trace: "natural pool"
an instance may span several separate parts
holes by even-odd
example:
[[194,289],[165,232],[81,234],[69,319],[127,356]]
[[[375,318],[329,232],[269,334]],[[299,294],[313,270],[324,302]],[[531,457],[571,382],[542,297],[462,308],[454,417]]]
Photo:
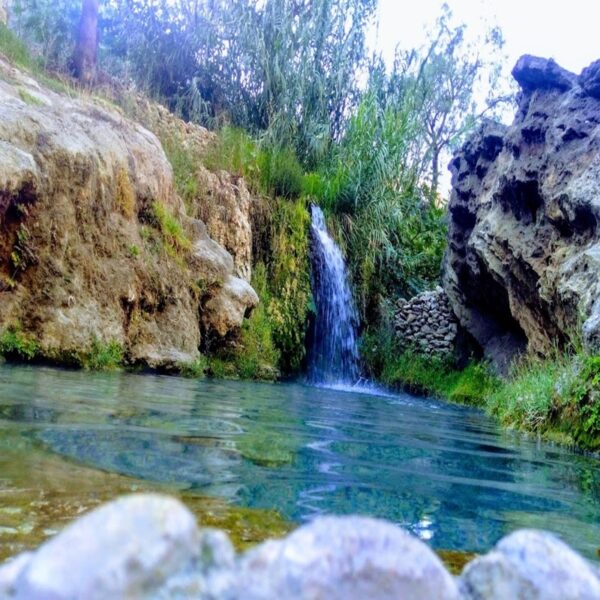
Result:
[[565,541],[590,558],[596,557],[600,541],[600,460],[529,440],[501,429],[479,411],[407,396],[387,396],[321,389],[300,385],[198,380],[148,375],[92,373],[0,364],[0,559],[37,543],[79,513],[118,494],[139,490],[160,490],[180,495],[204,523],[231,530],[239,547],[286,531],[290,526],[321,514],[361,514],[385,518],[400,524],[437,549],[483,552],[509,531],[524,527],[544,528],[558,533]]

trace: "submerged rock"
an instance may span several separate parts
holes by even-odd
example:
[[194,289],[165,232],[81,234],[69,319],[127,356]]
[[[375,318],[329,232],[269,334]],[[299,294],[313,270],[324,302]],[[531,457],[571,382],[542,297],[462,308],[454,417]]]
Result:
[[547,354],[557,343],[566,342],[573,333],[582,334],[590,347],[597,346],[600,338],[600,217],[600,100],[595,94],[598,67],[593,65],[578,79],[551,61],[532,57],[522,57],[513,72],[522,89],[517,117],[509,128],[492,122],[484,123],[450,163],[453,188],[450,203],[449,245],[444,264],[444,287],[460,323],[477,341],[487,356],[502,372],[515,355],[527,349],[539,354]]
[[498,543],[494,550],[485,556],[476,559],[467,566],[460,579],[461,588],[466,598],[472,600],[501,600],[512,598],[526,600],[592,600],[600,598],[600,580],[596,571],[582,558],[552,534],[533,530],[522,530],[508,536]]

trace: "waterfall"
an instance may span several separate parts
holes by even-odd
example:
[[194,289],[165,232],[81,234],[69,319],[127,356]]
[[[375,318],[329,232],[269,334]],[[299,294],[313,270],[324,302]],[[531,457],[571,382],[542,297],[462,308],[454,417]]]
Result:
[[312,383],[332,385],[342,385],[355,384],[360,376],[358,351],[356,341],[357,318],[347,278],[346,267],[341,251],[329,234],[326,227],[323,213],[319,207],[311,205],[312,288],[316,309],[316,316],[312,344],[309,350],[308,376]]

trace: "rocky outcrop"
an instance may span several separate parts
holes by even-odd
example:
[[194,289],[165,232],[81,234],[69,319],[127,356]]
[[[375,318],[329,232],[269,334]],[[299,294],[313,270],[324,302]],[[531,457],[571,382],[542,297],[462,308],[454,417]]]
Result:
[[225,171],[214,173],[199,165],[197,175],[201,190],[198,200],[195,204],[197,217],[206,223],[208,231],[211,237],[225,248],[232,255],[234,263],[234,271],[236,276],[249,282],[251,278],[253,237],[251,217],[254,200],[249,191],[243,178],[235,176]]
[[424,543],[391,523],[363,517],[324,517],[300,528],[283,540],[266,542],[242,555],[236,555],[230,540],[222,531],[198,528],[190,512],[176,500],[157,495],[139,495],[126,497],[99,508],[78,520],[34,552],[17,556],[0,567],[0,596],[7,599],[100,600],[116,598],[163,599],[265,600],[319,598],[354,600],[382,600],[408,598],[415,600],[480,600],[514,598],[537,600],[590,600],[600,597],[599,572],[557,538],[548,533],[530,530],[516,532],[501,540],[491,552],[468,563],[459,579],[451,576],[439,559]]
[[123,116],[118,109],[100,101],[54,93],[0,59],[0,293],[0,331],[18,329],[36,341],[44,356],[64,362],[97,342],[120,344],[128,361],[160,368],[194,360],[206,333],[224,336],[236,331],[259,300],[249,284],[235,275],[241,273],[228,251],[209,237],[205,224],[191,216],[174,190],[172,169],[156,136]]
[[408,300],[399,300],[396,304],[394,323],[396,335],[403,347],[410,347],[419,352],[431,355],[446,356],[451,355],[456,347],[458,329],[457,320],[450,306],[448,298],[442,288],[438,287],[437,289],[420,294]]
[[450,204],[449,246],[445,260],[444,287],[460,323],[470,333],[500,370],[504,370],[514,355],[527,349],[542,355],[580,331],[589,346],[600,345],[600,101],[597,93],[598,63],[585,70],[579,78],[559,67],[554,61],[527,56],[520,59],[512,73],[521,86],[518,113],[510,128],[491,122],[484,123],[450,163],[453,189]]

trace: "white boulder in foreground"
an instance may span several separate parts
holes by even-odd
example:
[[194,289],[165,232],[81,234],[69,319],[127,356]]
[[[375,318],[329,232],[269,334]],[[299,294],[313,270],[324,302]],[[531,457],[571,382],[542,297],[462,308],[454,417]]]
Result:
[[549,533],[535,530],[520,530],[502,539],[491,552],[472,561],[465,569],[461,577],[461,584],[466,597],[473,600],[502,600],[506,599],[541,600],[600,600],[600,580],[597,572],[586,561],[555,536]]
[[0,598],[24,600],[185,599],[220,600],[488,600],[505,599],[534,600],[588,600],[600,598],[600,580],[596,569],[553,535],[528,529],[508,535],[488,554],[471,561],[459,579],[450,575],[435,554],[423,543],[390,522],[360,517],[324,517],[300,528],[281,541],[269,541],[237,557],[227,534],[211,529],[199,529],[192,514],[178,500],[158,495],[133,495],[114,501],[82,517],[33,553],[25,553],[0,566]]

